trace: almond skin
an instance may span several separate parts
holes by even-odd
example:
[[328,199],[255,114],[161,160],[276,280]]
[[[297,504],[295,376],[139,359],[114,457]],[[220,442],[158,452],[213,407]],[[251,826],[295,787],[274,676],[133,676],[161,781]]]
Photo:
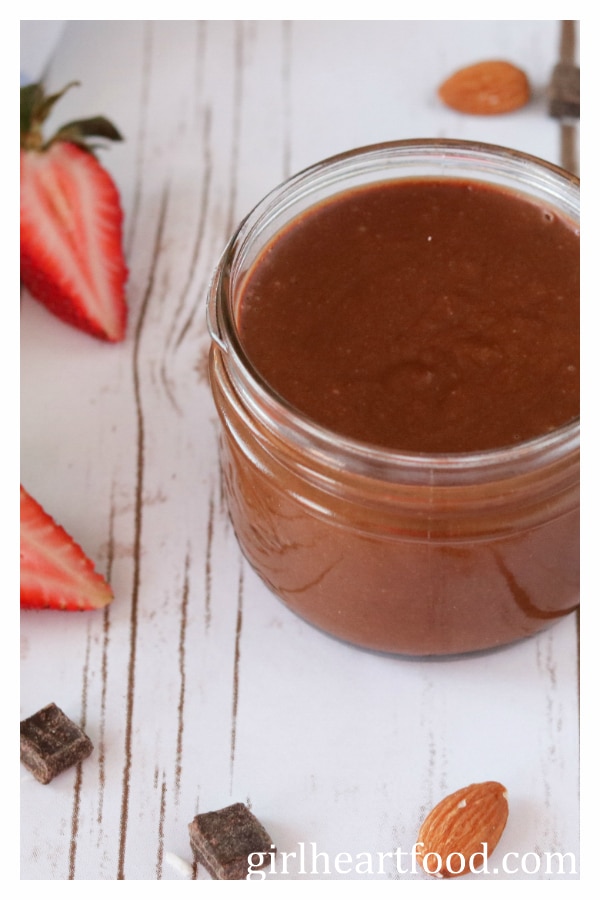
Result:
[[490,115],[507,113],[522,107],[529,101],[531,93],[527,75],[523,71],[507,61],[491,60],[478,63],[459,70],[449,77],[438,90],[439,97],[446,105],[459,112],[474,115]]
[[481,854],[491,855],[503,832],[508,816],[507,790],[503,785],[493,780],[469,785],[447,796],[429,813],[422,825],[418,835],[416,857],[419,863],[428,874],[446,878],[468,873],[482,863]]

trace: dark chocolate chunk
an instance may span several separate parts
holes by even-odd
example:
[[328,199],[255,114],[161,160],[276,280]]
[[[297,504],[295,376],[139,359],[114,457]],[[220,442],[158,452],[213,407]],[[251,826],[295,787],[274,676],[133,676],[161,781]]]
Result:
[[580,68],[568,63],[558,63],[553,71],[549,92],[549,111],[551,116],[560,119],[576,119],[580,117]]
[[240,880],[247,878],[250,862],[253,869],[264,867],[271,859],[270,855],[276,851],[270,837],[258,820],[244,803],[237,803],[222,809],[197,815],[189,825],[190,843],[195,858],[209,873],[213,879],[224,880]]
[[47,784],[59,773],[89,756],[93,749],[92,743],[83,730],[65,715],[56,704],[52,703],[20,723],[20,749],[21,761],[41,784]]

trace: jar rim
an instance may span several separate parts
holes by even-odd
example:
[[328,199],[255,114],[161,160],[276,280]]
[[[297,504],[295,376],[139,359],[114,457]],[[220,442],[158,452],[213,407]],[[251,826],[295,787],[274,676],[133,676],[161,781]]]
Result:
[[[234,388],[250,411],[264,426],[297,444],[310,456],[335,468],[388,476],[391,471],[398,469],[418,481],[436,472],[436,481],[452,483],[459,474],[467,480],[488,470],[501,478],[503,473],[512,474],[515,466],[533,468],[579,453],[580,421],[578,417],[547,433],[520,442],[486,450],[446,453],[397,450],[351,438],[322,426],[300,411],[272,388],[247,356],[237,330],[233,313],[227,301],[236,264],[257,228],[271,222],[283,203],[288,209],[297,198],[314,195],[317,185],[323,187],[342,182],[356,164],[364,167],[365,173],[380,174],[379,181],[392,180],[389,171],[392,166],[413,157],[426,164],[435,163],[434,177],[465,179],[465,171],[518,179],[517,184],[511,180],[512,188],[533,187],[529,195],[576,205],[578,214],[579,178],[557,165],[521,151],[489,143],[441,138],[419,138],[366,145],[331,156],[305,168],[273,188],[241,221],[224,250],[210,284],[207,307],[208,328],[216,349],[221,352],[225,368]],[[313,198],[309,206],[320,202]]]

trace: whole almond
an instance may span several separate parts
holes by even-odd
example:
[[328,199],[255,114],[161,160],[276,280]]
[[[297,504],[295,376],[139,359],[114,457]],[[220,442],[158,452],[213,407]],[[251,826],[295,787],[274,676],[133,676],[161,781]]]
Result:
[[527,74],[511,63],[499,59],[481,62],[458,70],[445,81],[438,90],[439,97],[448,106],[460,112],[475,115],[490,115],[511,112],[525,105],[529,100],[531,92]]
[[503,785],[493,780],[469,785],[444,798],[426,817],[419,832],[416,848],[416,858],[427,873],[441,877],[454,877],[480,868],[483,860],[493,852],[503,832],[508,816],[507,790]]

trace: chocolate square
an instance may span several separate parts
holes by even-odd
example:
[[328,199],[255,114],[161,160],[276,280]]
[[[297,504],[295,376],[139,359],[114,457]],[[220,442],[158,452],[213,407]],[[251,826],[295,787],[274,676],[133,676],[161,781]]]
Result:
[[560,119],[578,119],[580,115],[580,68],[573,65],[560,63],[554,67],[549,90],[549,111],[551,116]]
[[267,832],[244,803],[236,803],[223,809],[197,815],[189,825],[190,843],[195,858],[209,873],[214,880],[237,880],[246,879],[249,865],[248,858],[251,854],[262,854],[262,866],[258,856],[253,856],[253,869],[264,867],[269,862],[271,853],[275,852],[275,848]]
[[20,749],[21,761],[40,783],[47,784],[59,773],[89,756],[93,749],[92,743],[83,730],[65,715],[56,704],[52,703],[20,723]]

